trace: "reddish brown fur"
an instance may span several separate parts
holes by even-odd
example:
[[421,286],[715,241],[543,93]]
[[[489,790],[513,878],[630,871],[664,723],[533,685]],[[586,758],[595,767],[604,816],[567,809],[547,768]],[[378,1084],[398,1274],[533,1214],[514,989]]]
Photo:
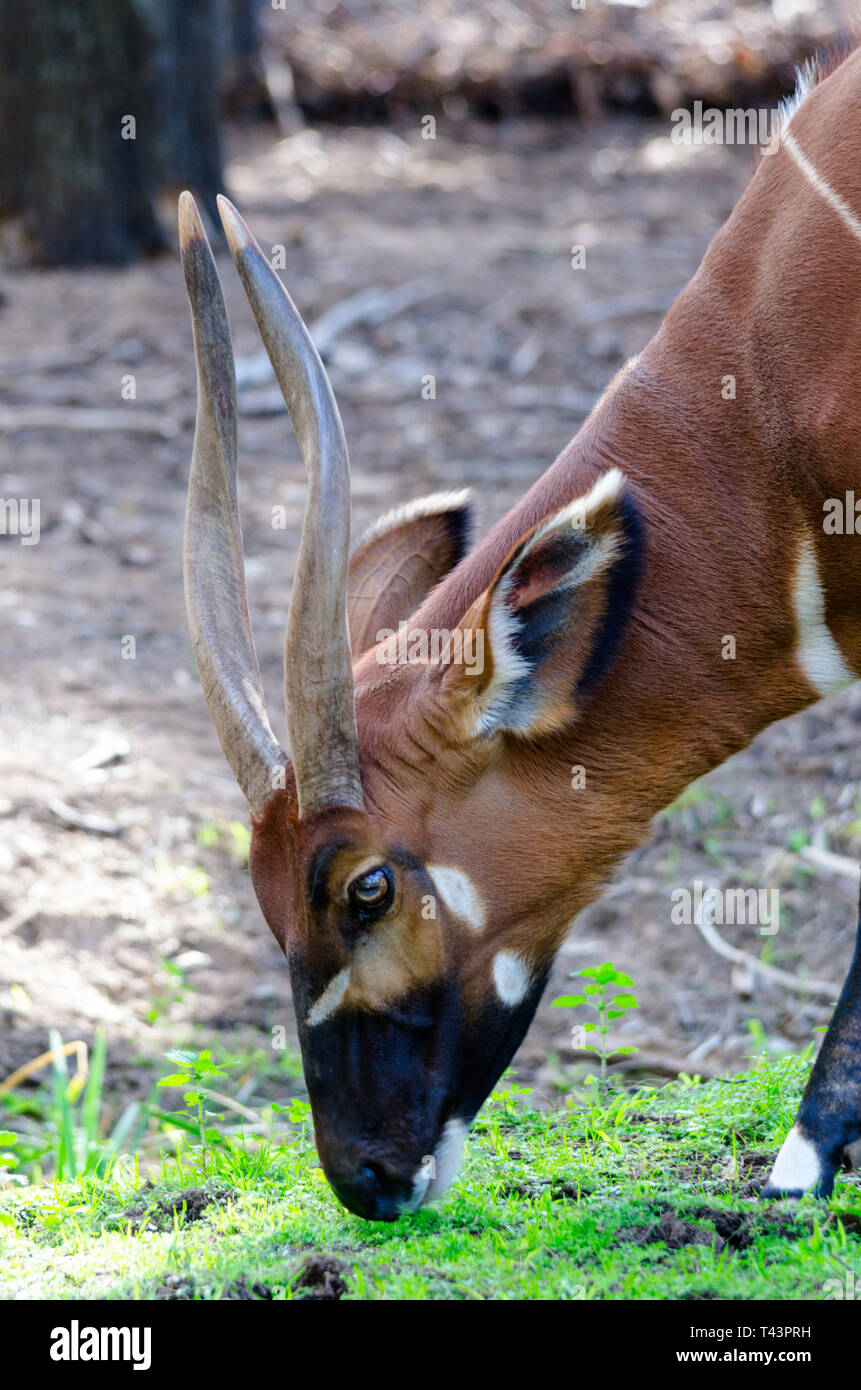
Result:
[[[252,869],[263,912],[287,952],[302,951],[321,987],[351,957],[334,930],[312,917],[304,886],[309,864],[321,843],[343,834],[349,842],[341,878],[365,855],[403,851],[420,864],[464,869],[487,906],[487,928],[473,933],[446,912],[437,928],[421,927],[414,897],[394,910],[390,953],[399,958],[404,987],[457,968],[465,1016],[479,1016],[493,994],[492,962],[500,948],[523,955],[538,974],[547,969],[573,915],[598,893],[620,858],[643,839],[651,819],[689,783],[746,745],[761,729],[819,698],[795,658],[798,635],[792,588],[801,540],[815,540],[830,629],[851,669],[861,672],[861,546],[823,533],[823,501],[861,487],[861,423],[857,389],[861,345],[861,240],[855,238],[782,148],[762,160],[733,213],[645,351],[617,376],[580,432],[515,508],[428,594],[410,621],[413,629],[445,629],[484,620],[494,579],[530,530],[618,466],[625,476],[645,533],[642,579],[615,660],[585,704],[571,694],[608,599],[601,585],[592,591],[554,660],[566,679],[552,690],[539,733],[468,737],[458,702],[471,697],[466,675],[421,667],[379,664],[369,649],[354,669],[362,786],[367,814],[334,810],[307,825],[296,821],[293,789],[276,796],[254,827]],[[817,169],[861,217],[861,163],[847,156],[846,139],[861,123],[861,53],[853,53],[809,95],[792,121],[792,134]],[[736,399],[722,399],[722,380],[736,378]],[[352,997],[354,1007],[374,1008],[371,991]],[[722,657],[727,634],[737,639],[736,659]],[[571,771],[584,767],[586,787],[572,789]],[[388,981],[375,1003],[384,1009],[393,997]],[[362,556],[363,576],[375,568]],[[489,650],[487,676],[498,656]]]
[[[553,904],[552,925],[524,924],[528,944],[553,950],[561,928],[614,861],[640,838],[650,818],[692,780],[748,743],[762,728],[818,698],[793,660],[796,632],[791,600],[791,569],[804,523],[815,538],[831,630],[851,667],[861,671],[861,549],[850,536],[827,538],[822,529],[822,502],[860,485],[857,378],[861,349],[861,312],[848,287],[861,276],[861,241],[856,241],[783,151],[763,160],[736,209],[646,351],[615,380],[580,433],[521,502],[429,597],[412,620],[416,627],[451,627],[490,582],[502,558],[530,526],[583,492],[612,464],[621,467],[633,484],[648,538],[644,580],[622,649],[592,703],[569,732],[533,746],[512,739],[483,778],[457,777],[458,750],[437,749],[435,762],[450,793],[436,805],[428,857],[478,866],[481,883],[505,898],[512,864],[520,883],[546,882]],[[846,160],[841,136],[861,118],[861,53],[855,53],[808,97],[792,123],[793,134],[822,173],[861,214],[861,167]],[[374,761],[362,778],[371,803],[384,803],[377,766],[423,713],[403,701],[396,721],[391,714],[392,682],[410,682],[411,671],[387,672],[387,718],[373,709],[380,678],[367,658],[357,669],[357,704],[364,748]],[[564,795],[572,763],[587,767],[587,791]],[[738,380],[736,401],[721,399],[721,378],[730,372]],[[721,660],[723,635],[738,638],[737,660]]]
[[[475,873],[492,902],[508,898],[513,882],[529,885],[529,904],[514,944],[547,957],[572,916],[598,889],[615,862],[641,839],[651,818],[688,783],[747,744],[764,726],[810,704],[817,696],[793,661],[796,631],[791,601],[791,565],[804,522],[815,537],[832,632],[851,667],[861,671],[861,555],[852,538],[823,535],[822,502],[861,484],[856,368],[861,356],[861,312],[848,288],[861,274],[861,248],[783,150],[762,160],[735,210],[647,349],[615,379],[578,435],[520,502],[428,597],[412,618],[411,627],[453,628],[492,581],[503,559],[534,524],[584,492],[612,465],[628,477],[645,523],[647,546],[643,583],[617,659],[590,704],[570,730],[534,744],[511,739],[487,751],[447,746],[415,698],[416,669],[377,666],[369,654],[355,668],[365,803],[384,830],[396,830],[424,860],[460,864]],[[792,123],[793,134],[820,171],[861,214],[861,168],[845,158],[842,136],[861,119],[861,53],[855,52],[807,97]],[[567,792],[574,763],[587,770],[587,789]],[[736,401],[721,398],[721,379],[730,373],[738,380]],[[720,659],[724,634],[738,639],[737,660]]]

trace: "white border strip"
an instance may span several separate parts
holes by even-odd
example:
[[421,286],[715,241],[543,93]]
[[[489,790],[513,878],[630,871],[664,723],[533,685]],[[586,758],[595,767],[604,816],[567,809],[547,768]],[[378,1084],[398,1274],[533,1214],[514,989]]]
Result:
[[782,143],[789,151],[799,168],[811,184],[839,216],[846,227],[861,241],[861,220],[856,216],[851,207],[830,185],[818,172],[803,153],[794,137],[787,128],[782,135]]

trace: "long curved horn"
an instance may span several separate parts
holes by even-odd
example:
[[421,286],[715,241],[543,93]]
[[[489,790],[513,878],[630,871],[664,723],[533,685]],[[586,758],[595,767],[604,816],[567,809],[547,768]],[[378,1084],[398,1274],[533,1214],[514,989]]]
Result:
[[237,428],[236,385],[230,333],[222,291],[210,248],[191,193],[183,192],[179,202],[179,223],[183,270],[191,309],[198,377],[197,416],[187,506],[183,563],[188,620],[201,682],[222,749],[253,811],[259,810],[278,785],[283,786],[284,753],[275,739],[267,718],[247,606],[242,541],[237,499]]
[[346,602],[350,514],[349,462],[343,428],[329,380],[300,315],[242,218],[225,197],[217,199],[228,243],[290,416],[309,479],[309,492],[287,624],[285,652],[285,691],[287,720],[301,816],[335,805],[363,807]]

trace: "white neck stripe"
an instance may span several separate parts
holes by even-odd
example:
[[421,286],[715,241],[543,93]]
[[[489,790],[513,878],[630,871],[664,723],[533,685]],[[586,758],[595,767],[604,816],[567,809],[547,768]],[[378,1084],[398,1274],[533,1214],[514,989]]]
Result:
[[822,177],[801,150],[793,136],[787,128],[781,135],[782,142],[792,156],[796,164],[811,184],[839,216],[843,224],[861,241],[861,222],[845,199]]

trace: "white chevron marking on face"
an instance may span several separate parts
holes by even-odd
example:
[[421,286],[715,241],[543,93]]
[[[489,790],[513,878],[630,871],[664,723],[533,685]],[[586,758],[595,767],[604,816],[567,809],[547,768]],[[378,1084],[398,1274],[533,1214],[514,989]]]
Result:
[[326,988],[311,1008],[307,1016],[306,1022],[308,1026],[314,1026],[325,1021],[335,1013],[343,1000],[348,988],[350,980],[350,967],[345,967],[332,978]]
[[450,912],[475,931],[482,931],[486,921],[486,908],[479,892],[467,874],[459,868],[449,866],[428,864],[427,869],[442,900]]

